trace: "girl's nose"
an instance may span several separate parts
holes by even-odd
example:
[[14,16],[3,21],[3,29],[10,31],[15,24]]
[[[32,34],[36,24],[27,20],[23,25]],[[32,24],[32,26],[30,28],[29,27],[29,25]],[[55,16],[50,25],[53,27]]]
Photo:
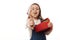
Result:
[[36,8],[34,11],[36,12]]

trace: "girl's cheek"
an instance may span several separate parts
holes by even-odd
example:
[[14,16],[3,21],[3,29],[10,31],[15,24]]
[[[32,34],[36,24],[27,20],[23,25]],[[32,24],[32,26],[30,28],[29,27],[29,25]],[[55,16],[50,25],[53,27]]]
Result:
[[37,15],[39,15],[39,12],[37,10]]
[[33,10],[31,10],[30,13],[33,13]]
[[39,13],[39,10],[36,11]]

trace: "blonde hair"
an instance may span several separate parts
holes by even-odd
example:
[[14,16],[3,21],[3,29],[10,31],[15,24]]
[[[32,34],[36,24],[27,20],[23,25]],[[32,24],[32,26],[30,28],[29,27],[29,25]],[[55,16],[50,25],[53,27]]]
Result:
[[[41,9],[39,5],[40,4],[34,3],[31,5],[37,5],[39,8],[39,14],[37,18],[40,19],[41,19],[42,22],[43,19],[41,15]],[[29,9],[27,14],[30,14],[30,10]],[[28,15],[28,18],[30,18],[30,15]]]

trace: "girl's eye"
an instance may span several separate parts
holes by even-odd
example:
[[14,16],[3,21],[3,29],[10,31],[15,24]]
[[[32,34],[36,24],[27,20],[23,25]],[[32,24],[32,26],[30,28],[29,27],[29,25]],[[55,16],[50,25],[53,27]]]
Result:
[[36,10],[34,9],[39,10],[39,8],[38,8],[32,8],[32,10]]
[[39,10],[37,7],[36,10]]

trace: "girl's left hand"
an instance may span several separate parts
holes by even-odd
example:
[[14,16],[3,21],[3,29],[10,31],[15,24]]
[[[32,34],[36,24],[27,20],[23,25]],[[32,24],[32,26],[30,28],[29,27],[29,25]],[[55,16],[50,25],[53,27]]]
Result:
[[52,27],[53,25],[50,21],[48,24],[48,27]]
[[49,35],[51,33],[53,25],[50,21],[48,24],[48,27],[52,27],[44,33],[47,35]]

